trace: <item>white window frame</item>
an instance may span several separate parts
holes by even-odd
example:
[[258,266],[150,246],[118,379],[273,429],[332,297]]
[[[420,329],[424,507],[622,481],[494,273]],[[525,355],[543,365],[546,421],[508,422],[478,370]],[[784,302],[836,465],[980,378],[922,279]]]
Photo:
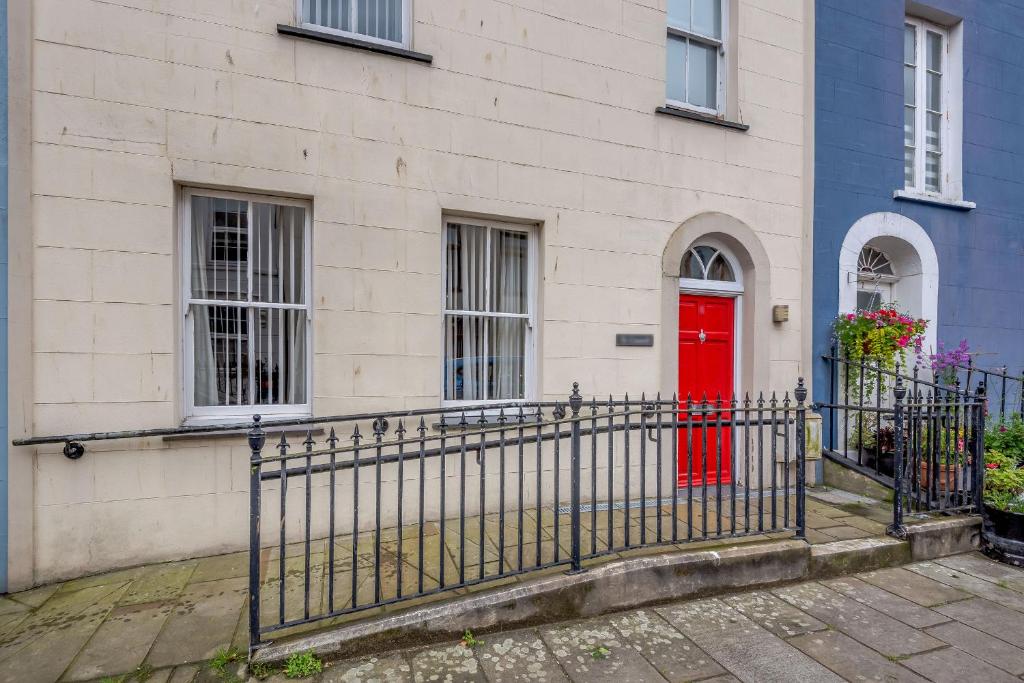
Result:
[[[312,413],[313,381],[313,354],[312,231],[312,202],[278,196],[202,189],[188,187],[181,190],[179,204],[181,311],[183,322],[181,335],[184,420],[185,424],[200,424],[249,420],[254,413],[278,418],[295,417],[310,417]],[[305,304],[264,303],[250,301],[253,280],[252,259],[248,259],[248,284],[250,292],[249,301],[225,301],[193,298],[191,282],[192,234],[192,197],[201,196],[259,203],[300,207],[304,209],[304,248],[303,261]],[[248,331],[256,330],[254,312],[260,310],[282,309],[306,311],[306,402],[302,404],[273,405],[255,404],[224,406],[196,406],[194,390],[195,376],[194,325],[193,305],[227,306],[249,310]],[[248,227],[248,244],[252,245],[252,220]],[[254,375],[250,364],[250,378]]]
[[[896,193],[897,197],[915,197],[945,201],[958,201],[962,199],[962,99],[961,26],[946,27],[909,15],[905,17],[904,25],[914,27],[916,35],[915,96],[915,152],[914,185],[907,185],[904,177],[903,190]],[[927,34],[930,32],[940,35],[943,42],[941,73],[940,178],[940,191],[927,190],[925,185],[927,120]],[[901,120],[905,122],[906,109],[903,105]]]
[[[536,394],[536,340],[537,290],[538,286],[539,226],[535,224],[479,219],[456,215],[446,215],[442,221],[441,258],[441,337],[440,392],[442,407],[467,406],[480,406],[530,402]],[[487,228],[487,253],[490,253],[491,231],[495,229],[522,232],[528,235],[527,266],[527,314],[520,314],[468,311],[447,309],[447,276],[448,224],[473,225]],[[445,346],[446,324],[448,315],[467,315],[485,318],[512,318],[525,319],[527,323],[524,356],[524,395],[522,399],[450,400],[445,398],[446,350]],[[485,280],[484,300],[490,302],[490,277]]]
[[[304,13],[304,0],[295,0],[297,21],[300,27],[311,30],[389,46],[411,49],[412,21],[412,0],[402,0],[402,6],[403,18],[401,23],[402,29],[402,41],[392,41],[353,31],[345,31],[318,24],[307,22]],[[352,0],[350,6],[353,17],[355,13],[356,2]],[[356,22],[350,22],[353,26]],[[320,0],[311,0],[315,2]]]
[[[668,72],[666,67],[665,81],[666,101],[667,106],[717,116],[723,115],[726,108],[726,73],[729,18],[731,0],[719,0],[721,8],[721,38],[696,33],[689,29],[673,25],[668,18],[668,13],[666,8],[666,24],[667,28],[666,45],[668,51],[668,38],[672,37],[683,38],[704,44],[717,47],[717,60],[716,73],[717,77],[716,104],[715,108],[702,107],[685,101],[667,98],[668,84]],[[689,87],[688,64],[685,70],[687,92]]]

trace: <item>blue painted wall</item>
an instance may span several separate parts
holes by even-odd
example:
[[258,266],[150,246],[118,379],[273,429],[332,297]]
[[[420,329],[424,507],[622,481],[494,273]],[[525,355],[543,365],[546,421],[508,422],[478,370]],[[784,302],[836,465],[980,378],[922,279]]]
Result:
[[[927,5],[964,19],[964,117],[963,150],[964,199],[977,203],[977,209],[967,212],[894,200],[892,191],[903,188],[903,97],[902,64],[904,4],[901,0],[816,0],[816,127],[814,273],[814,343],[817,357],[829,350],[832,321],[838,312],[838,255],[847,231],[861,216],[880,211],[904,214],[926,229],[936,248],[940,270],[937,338],[949,345],[966,338],[973,349],[987,354],[978,359],[979,365],[1008,364],[1012,372],[1024,370],[1024,0],[930,0]],[[827,367],[816,359],[814,392],[816,400],[827,399]]]
[[8,544],[8,510],[7,501],[8,479],[8,446],[9,440],[8,421],[8,346],[7,342],[8,322],[8,253],[7,249],[8,233],[8,96],[7,0],[0,0],[0,593],[7,591]]

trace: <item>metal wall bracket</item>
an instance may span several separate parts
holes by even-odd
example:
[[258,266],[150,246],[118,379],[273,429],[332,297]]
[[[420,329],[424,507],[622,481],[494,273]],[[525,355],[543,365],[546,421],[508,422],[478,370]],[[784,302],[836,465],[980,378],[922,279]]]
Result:
[[65,443],[63,450],[64,456],[71,460],[77,460],[83,457],[85,453],[85,447],[83,443],[70,441]]

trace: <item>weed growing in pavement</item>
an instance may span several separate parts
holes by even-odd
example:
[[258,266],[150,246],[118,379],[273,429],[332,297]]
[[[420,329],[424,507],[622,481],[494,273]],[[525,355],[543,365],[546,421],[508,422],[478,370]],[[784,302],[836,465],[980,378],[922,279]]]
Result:
[[311,651],[299,653],[295,653],[289,657],[284,666],[284,674],[286,678],[292,679],[309,677],[319,673],[323,670],[323,662]]

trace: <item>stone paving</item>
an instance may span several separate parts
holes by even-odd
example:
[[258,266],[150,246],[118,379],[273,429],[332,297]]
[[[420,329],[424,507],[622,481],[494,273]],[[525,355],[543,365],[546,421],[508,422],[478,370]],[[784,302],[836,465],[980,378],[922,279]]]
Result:
[[[0,682],[88,681],[120,676],[140,669],[154,672],[149,681],[183,683],[204,677],[204,664],[219,650],[233,646],[246,649],[248,553],[234,554],[121,570],[0,597]],[[808,540],[813,543],[882,535],[891,510],[869,500],[820,494],[828,503],[809,497],[807,505]],[[285,575],[286,617],[302,615],[304,554],[302,543],[288,546]],[[437,567],[443,557],[449,582],[457,578],[456,563],[460,550],[455,526],[449,525],[444,547],[425,545],[426,587],[437,586]],[[538,635],[507,650],[520,653],[533,666],[540,660],[566,662],[578,655],[552,643],[554,638],[574,638],[569,631],[562,635]],[[276,549],[267,549],[261,557],[263,622],[276,620],[280,579]],[[373,598],[373,534],[360,535],[357,558],[358,598],[363,604]],[[336,590],[341,607],[351,598],[352,539],[338,538],[336,544]],[[327,602],[326,541],[313,542],[311,600],[314,610]],[[392,528],[382,533],[382,591],[393,591],[397,581],[397,532]],[[403,539],[403,585],[408,592],[417,579],[416,530],[407,529]],[[998,594],[1024,586],[1024,578],[999,578],[1011,588],[979,578],[989,591],[976,594],[1013,609],[1014,602]],[[474,578],[479,548],[478,519],[469,518],[466,539],[467,577]],[[485,519],[485,570],[496,571],[499,555],[495,520]],[[711,671],[710,662],[658,662],[656,653],[647,653],[651,665],[664,671]],[[467,658],[457,649],[466,666],[480,666],[478,674],[500,678],[507,661]],[[545,561],[553,554],[553,510],[540,514]],[[620,509],[613,514],[613,537],[620,543],[627,522]],[[433,654],[402,661],[417,671],[429,671]],[[629,521],[633,542],[639,541],[640,519],[635,509]],[[644,523],[650,538],[658,531],[654,511],[650,510]],[[654,619],[666,639],[678,640],[678,633]],[[567,552],[567,520],[562,518],[561,552]],[[747,538],[752,541],[792,535],[783,532]],[[695,529],[701,530],[701,507],[694,504]],[[668,545],[667,550],[695,548],[707,543]],[[477,588],[442,593],[432,599],[492,586],[486,582]],[[583,515],[585,543],[589,541],[590,515]],[[606,511],[597,516],[600,530],[608,529]],[[911,603],[916,596],[910,584],[901,595]],[[713,504],[709,513],[709,529],[716,523]],[[864,583],[859,592],[867,596],[872,585]],[[727,505],[722,518],[727,529],[729,522]],[[662,520],[667,533],[671,515]],[[529,523],[534,529],[536,519],[528,513]],[[617,634],[630,626],[618,623]],[[527,558],[537,548],[526,546]],[[692,646],[689,634],[682,646]],[[642,668],[639,660],[631,659],[632,665]],[[530,580],[529,574],[513,580]],[[684,506],[679,518],[687,519]],[[438,535],[436,523],[429,531]]]
[[331,664],[316,680],[320,683],[366,681],[399,682],[452,681],[539,681],[585,683],[677,682],[688,681],[810,682],[849,681],[1019,682],[1024,671],[1024,571],[991,561],[978,552],[853,576],[719,598],[696,600],[569,623],[478,636],[479,645],[448,644]]

